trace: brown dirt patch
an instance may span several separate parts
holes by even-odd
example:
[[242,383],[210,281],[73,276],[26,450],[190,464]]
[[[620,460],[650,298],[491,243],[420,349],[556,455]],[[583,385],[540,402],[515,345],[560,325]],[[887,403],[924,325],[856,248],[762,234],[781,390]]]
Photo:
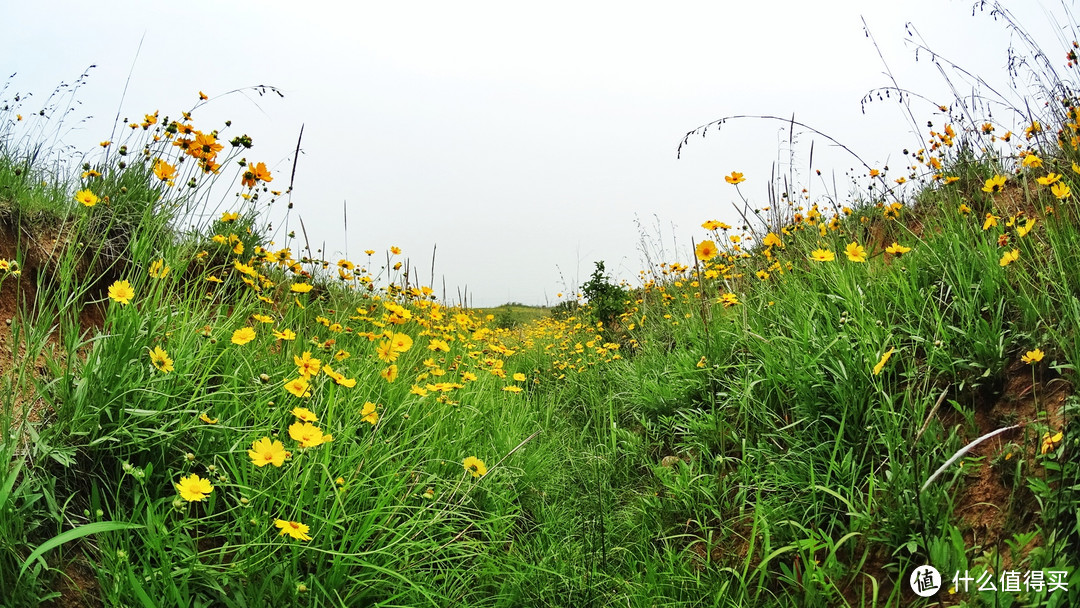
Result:
[[50,608],[99,608],[104,606],[100,596],[100,588],[96,577],[91,568],[81,562],[73,561],[66,564],[62,569],[62,574],[58,575],[54,583],[53,590],[61,594],[58,598],[45,602],[41,605]]
[[1038,473],[1032,437],[1036,432],[1026,428],[1033,423],[1049,424],[1054,429],[1062,428],[1062,404],[1073,391],[1073,386],[1041,366],[1035,366],[1033,382],[1032,366],[1016,361],[1006,369],[1006,383],[999,397],[976,405],[975,413],[976,433],[965,440],[969,441],[997,429],[1016,424],[1019,428],[995,437],[977,446],[966,456],[964,465],[973,467],[967,474],[967,480],[959,494],[955,510],[967,545],[971,547],[991,547],[1003,540],[1005,534],[1025,530],[1037,507],[1021,480],[1007,479],[1003,474],[1010,467],[994,465],[1003,458],[1006,446],[1011,443],[1023,445],[1027,453],[1013,453],[1012,458],[1026,458],[1031,475]]
[[[1006,218],[1016,216],[1022,216],[1028,218],[1038,218],[1042,216],[1044,211],[1032,203],[1037,199],[1033,196],[1026,196],[1023,188],[1016,186],[1008,186],[994,196],[994,209],[996,213],[1001,214]],[[1033,183],[1032,187],[1039,187]]]
[[[22,320],[32,318],[37,304],[39,279],[47,285],[53,278],[64,242],[61,231],[55,228],[42,229],[40,234],[35,235],[15,224],[10,218],[0,215],[0,259],[13,261],[22,258],[17,273],[6,273],[0,282],[0,374],[14,382],[20,380],[20,369],[25,365],[28,373],[40,376],[46,372],[45,356],[58,357],[62,355],[59,348],[51,348],[63,342],[57,330],[50,335],[46,353],[37,354],[32,362],[28,360],[24,341],[16,338],[14,328]],[[102,328],[104,321],[104,307],[96,301],[104,297],[107,277],[103,276],[88,292],[86,300],[71,311],[76,317],[80,334]],[[15,424],[19,423],[25,415],[31,421],[38,420],[42,403],[33,397],[32,381],[24,375],[19,386],[12,387],[15,393]],[[88,273],[93,271],[85,258],[76,264],[76,273]],[[33,405],[20,407],[29,401]]]
[[[724,534],[723,529],[719,526],[708,533],[703,533],[691,520],[687,521],[684,533],[694,533],[699,539],[690,543],[688,548],[692,554],[692,566],[697,572],[710,567],[729,566],[739,568],[745,561],[750,548],[750,540],[752,529],[752,519],[745,517],[733,523],[730,534]],[[759,546],[755,550],[755,561],[759,562],[762,558]]]

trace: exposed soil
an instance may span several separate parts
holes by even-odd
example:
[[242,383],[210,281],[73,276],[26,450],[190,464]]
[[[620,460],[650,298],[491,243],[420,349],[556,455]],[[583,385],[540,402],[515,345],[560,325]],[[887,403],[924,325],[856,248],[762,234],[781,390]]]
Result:
[[[0,283],[0,375],[14,379],[18,377],[17,370],[26,360],[25,342],[16,339],[15,328],[19,322],[34,314],[36,308],[39,281],[45,286],[52,280],[63,243],[58,229],[44,230],[36,237],[28,234],[5,217],[0,216],[0,259],[15,260],[21,258],[18,274],[8,273]],[[79,331],[83,333],[101,328],[104,321],[104,308],[100,302],[105,296],[109,276],[102,275],[87,293],[86,300],[73,312],[77,317]],[[34,397],[32,384],[25,377],[23,385],[15,387],[16,394],[15,423],[19,422],[24,414],[32,421],[39,420],[43,403]],[[49,338],[47,355],[61,356],[59,349],[51,350],[62,338],[56,329]],[[47,353],[43,353],[33,360],[31,372],[39,376],[45,373],[44,357]],[[76,271],[82,273],[90,272],[89,263],[84,261],[77,264]],[[22,407],[28,401],[32,402],[29,407]]]
[[975,411],[977,435],[965,438],[969,441],[981,435],[1006,426],[1019,425],[1018,429],[1004,433],[978,445],[965,458],[965,466],[974,466],[957,498],[955,514],[960,520],[966,543],[969,547],[991,547],[1001,542],[1006,531],[1025,531],[1037,508],[1035,501],[1028,493],[1022,479],[1008,479],[1006,473],[1012,473],[1012,467],[997,463],[1004,462],[1006,445],[1012,444],[1020,446],[1009,458],[1025,459],[1025,472],[1038,475],[1041,471],[1034,461],[1041,438],[1039,433],[1027,427],[1033,423],[1049,424],[1053,429],[1060,429],[1062,424],[1062,407],[1066,398],[1073,393],[1073,386],[1041,365],[1030,366],[1018,360],[1006,369],[1006,383],[999,397],[977,404]]
[[[698,540],[691,542],[688,548],[693,554],[692,565],[696,571],[700,571],[717,564],[727,565],[745,562],[750,548],[750,541],[752,529],[752,520],[745,516],[741,519],[727,525],[733,526],[732,535],[724,537],[718,535],[709,542],[705,540]],[[687,521],[685,533],[693,533],[701,538],[706,535],[691,521]],[[758,562],[762,559],[760,546],[755,546],[754,561]],[[722,527],[718,524],[715,529],[719,531]]]
[[100,596],[100,588],[93,571],[86,565],[77,561],[71,561],[61,568],[62,574],[58,575],[54,583],[53,590],[60,593],[60,597],[43,603],[42,606],[49,608],[100,608],[104,606]]
[[[53,278],[49,273],[55,272],[60,251],[64,245],[59,230],[41,230],[36,238],[24,232],[0,214],[0,260],[21,260],[17,274],[7,273],[0,283],[0,375],[14,382],[13,425],[19,425],[24,418],[32,422],[39,422],[49,406],[35,394],[33,381],[28,375],[44,378],[48,372],[45,362],[46,357],[63,360],[62,338],[56,328],[49,337],[44,351],[31,358],[26,353],[25,335],[16,337],[17,324],[35,315],[39,285],[48,285]],[[92,569],[76,559],[60,566],[52,588],[60,596],[42,605],[61,608],[95,608],[103,606],[96,577]],[[71,312],[76,315],[80,335],[99,329],[104,325],[104,307],[99,303],[104,297],[111,277],[102,272],[99,278],[87,293],[87,299]],[[90,273],[89,263],[76,263],[76,273]]]

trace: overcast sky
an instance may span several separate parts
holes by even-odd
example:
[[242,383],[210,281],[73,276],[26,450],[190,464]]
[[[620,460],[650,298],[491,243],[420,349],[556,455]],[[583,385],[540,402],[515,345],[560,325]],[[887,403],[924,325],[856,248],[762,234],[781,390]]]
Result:
[[[669,260],[686,259],[690,239],[706,238],[700,223],[713,218],[735,223],[735,191],[722,177],[736,169],[747,176],[741,191],[760,205],[785,132],[775,123],[745,121],[693,141],[677,161],[675,151],[685,132],[712,120],[735,114],[793,115],[854,149],[873,167],[891,163],[899,177],[901,149],[920,145],[896,103],[872,103],[863,115],[859,102],[869,90],[892,84],[863,26],[864,17],[900,86],[949,104],[946,87],[925,52],[917,62],[904,23],[911,20],[931,48],[994,83],[1004,83],[1010,32],[967,0],[712,2],[323,2],[113,1],[102,3],[8,0],[0,26],[1,76],[17,73],[8,91],[31,91],[40,102],[62,81],[72,82],[91,64],[97,65],[79,96],[78,114],[94,116],[64,138],[84,151],[108,136],[115,113],[134,118],[156,111],[173,116],[195,104],[200,89],[215,99],[195,116],[196,127],[228,119],[256,140],[248,159],[266,162],[284,188],[301,124],[305,128],[293,199],[315,248],[326,242],[327,258],[363,258],[362,250],[400,246],[429,284],[432,247],[437,244],[435,290],[452,298],[465,285],[479,307],[514,301],[543,305],[587,278],[598,259],[619,277],[633,278],[642,267],[637,220],[646,225],[654,244],[662,241]],[[1006,4],[1036,36],[1057,65],[1065,55],[1040,4],[1026,1]],[[865,173],[856,161],[817,139],[813,163],[847,195],[850,169]],[[219,94],[260,83],[278,87],[286,97]],[[923,122],[934,115],[929,103],[914,101],[911,106]],[[801,138],[797,159],[806,164],[811,136]],[[348,234],[343,230],[342,206],[347,204]]]

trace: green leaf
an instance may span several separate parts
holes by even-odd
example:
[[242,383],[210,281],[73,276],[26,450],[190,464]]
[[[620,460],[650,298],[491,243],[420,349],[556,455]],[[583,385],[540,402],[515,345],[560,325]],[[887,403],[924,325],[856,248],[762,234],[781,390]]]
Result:
[[0,487],[0,508],[4,507],[11,493],[12,489],[25,461],[19,458],[14,468],[9,473],[4,482],[3,487]]
[[129,565],[128,572],[128,580],[134,593],[142,605],[146,608],[155,608],[156,604],[151,599],[143,588]]
[[111,531],[144,528],[142,525],[125,522],[94,522],[62,533],[46,541],[31,553],[20,568],[20,578],[35,559],[40,560],[42,565],[46,565],[42,557],[48,551],[72,540],[93,534]]

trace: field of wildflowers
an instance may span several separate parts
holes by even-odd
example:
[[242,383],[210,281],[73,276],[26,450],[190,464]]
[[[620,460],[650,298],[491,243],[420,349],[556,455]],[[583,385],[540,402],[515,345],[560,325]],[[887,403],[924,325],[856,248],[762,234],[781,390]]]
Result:
[[[742,225],[705,220],[688,259],[651,261],[636,285],[613,283],[600,264],[584,290],[591,298],[524,321],[439,301],[432,288],[410,280],[406,252],[367,250],[360,259],[322,260],[295,234],[277,235],[263,225],[266,205],[291,205],[289,180],[260,163],[253,140],[230,124],[199,125],[200,93],[190,111],[129,121],[73,174],[55,171],[19,129],[37,116],[16,96],[0,100],[0,429],[0,606],[484,606],[725,606],[1072,605],[1080,602],[1080,477],[1075,366],[1080,353],[1080,102],[1067,82],[1077,69],[1076,44],[1042,73],[1045,85],[1015,134],[963,98],[944,104],[902,172],[866,166],[853,194],[812,200],[792,185],[762,206],[738,189],[763,178],[747,167],[724,176],[741,201]],[[1066,588],[1022,586],[1014,593],[957,588],[952,572],[1002,573],[1067,571]],[[937,598],[919,599],[906,583],[913,568],[930,563],[946,575]]]

